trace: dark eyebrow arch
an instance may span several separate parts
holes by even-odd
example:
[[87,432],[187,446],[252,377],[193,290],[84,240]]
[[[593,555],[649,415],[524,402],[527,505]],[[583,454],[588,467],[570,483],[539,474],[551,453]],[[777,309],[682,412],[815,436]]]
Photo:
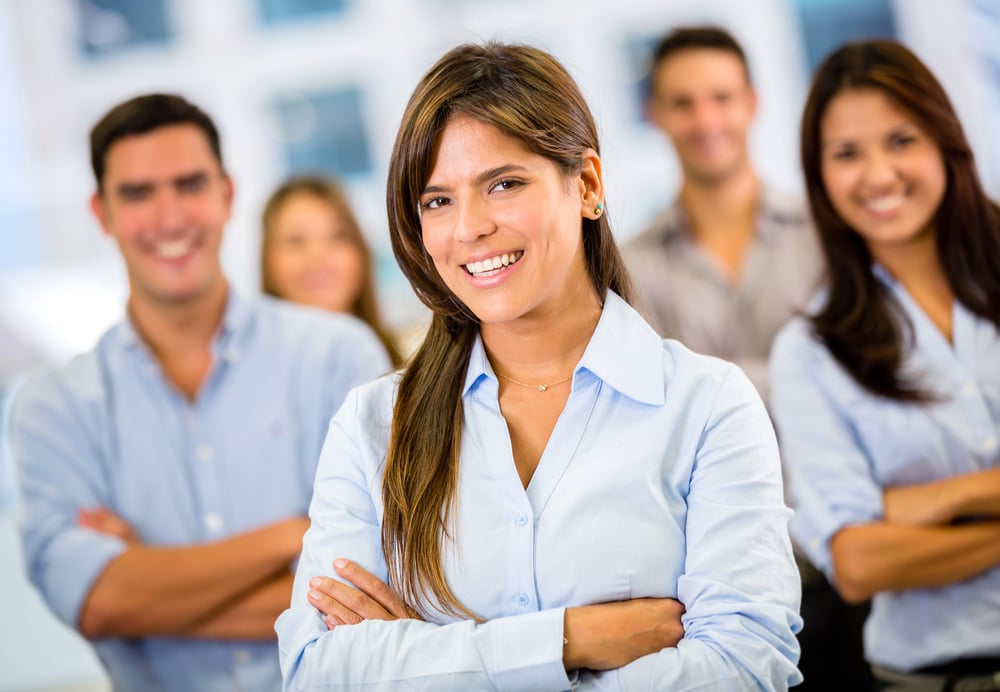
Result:
[[150,192],[154,187],[154,184],[150,182],[144,182],[132,183],[127,182],[119,184],[116,190],[119,196],[131,197]]
[[208,173],[205,171],[195,171],[195,172],[177,177],[173,179],[172,184],[176,187],[181,187],[189,184],[202,182],[208,179]]
[[[473,184],[478,187],[495,178],[515,171],[523,171],[527,170],[522,166],[511,164],[501,166],[486,170],[477,175],[473,181]],[[447,188],[443,186],[427,186],[421,194],[448,192]]]

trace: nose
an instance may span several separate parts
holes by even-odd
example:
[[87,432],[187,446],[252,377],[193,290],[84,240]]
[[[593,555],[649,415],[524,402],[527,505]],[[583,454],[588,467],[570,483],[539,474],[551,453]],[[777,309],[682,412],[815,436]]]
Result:
[[866,185],[877,188],[890,186],[898,180],[898,171],[891,153],[880,151],[873,151],[864,160],[864,181]]
[[156,199],[156,223],[161,231],[167,231],[178,230],[183,227],[184,214],[182,201],[178,193],[169,187],[165,187],[158,191]]
[[464,243],[473,243],[481,238],[492,234],[496,229],[489,202],[478,195],[470,195],[459,203],[454,234],[455,239]]

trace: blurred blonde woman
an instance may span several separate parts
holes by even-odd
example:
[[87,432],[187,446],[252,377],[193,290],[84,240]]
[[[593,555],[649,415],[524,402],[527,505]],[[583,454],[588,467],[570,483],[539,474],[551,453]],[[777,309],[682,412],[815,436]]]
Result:
[[262,218],[261,287],[265,294],[298,303],[351,314],[367,322],[375,331],[391,356],[394,366],[401,365],[402,355],[381,320],[372,273],[372,255],[341,186],[332,179],[316,176],[300,176],[288,180],[274,191],[265,205]]

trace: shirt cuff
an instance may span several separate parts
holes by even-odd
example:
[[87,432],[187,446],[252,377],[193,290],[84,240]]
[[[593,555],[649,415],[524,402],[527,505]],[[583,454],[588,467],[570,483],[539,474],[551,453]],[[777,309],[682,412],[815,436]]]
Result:
[[498,688],[503,690],[532,692],[538,690],[570,690],[570,681],[563,665],[564,607],[510,617],[496,619],[488,623],[491,640],[490,644],[493,660],[493,669]]

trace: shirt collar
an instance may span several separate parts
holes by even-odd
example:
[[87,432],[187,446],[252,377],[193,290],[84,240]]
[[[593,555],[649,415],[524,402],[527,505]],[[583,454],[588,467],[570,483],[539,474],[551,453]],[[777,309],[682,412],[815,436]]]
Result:
[[[594,333],[574,373],[574,389],[583,375],[589,373],[622,394],[639,402],[654,405],[663,404],[665,400],[662,378],[655,375],[663,372],[663,341],[631,306],[613,291],[609,290],[606,295],[603,310]],[[483,379],[491,379],[496,383],[496,377],[485,352],[481,337],[477,335],[470,357],[463,389],[463,397]]]
[[[757,203],[755,230],[757,237],[765,240],[772,236],[779,227],[789,224],[801,225],[803,218],[802,205],[790,197],[780,193],[761,181]],[[663,237],[667,240],[679,235],[690,239],[690,222],[678,196],[670,207],[665,210],[659,218],[657,223],[663,230]]]
[[[239,334],[247,328],[253,313],[249,301],[241,295],[230,285],[227,292],[227,301],[222,320],[217,333],[213,340],[213,352],[217,357],[220,353],[228,360],[234,360],[239,357]],[[133,349],[137,347],[147,348],[127,310],[125,318],[119,327],[120,343],[127,349]]]

